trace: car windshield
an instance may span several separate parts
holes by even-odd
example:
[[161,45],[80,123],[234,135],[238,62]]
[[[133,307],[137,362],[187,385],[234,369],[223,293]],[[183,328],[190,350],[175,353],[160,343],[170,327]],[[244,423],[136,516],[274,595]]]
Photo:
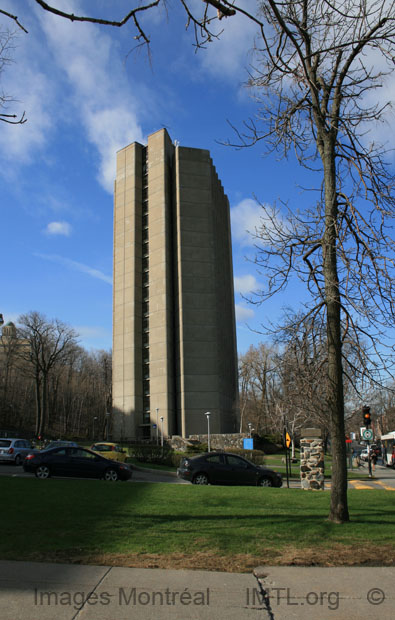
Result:
[[9,447],[11,445],[11,441],[9,440],[0,440],[0,447]]

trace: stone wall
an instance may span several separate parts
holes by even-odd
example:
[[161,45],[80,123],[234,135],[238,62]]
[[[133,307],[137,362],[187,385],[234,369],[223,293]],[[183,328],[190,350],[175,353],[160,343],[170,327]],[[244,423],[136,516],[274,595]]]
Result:
[[[235,434],[210,434],[210,446],[211,450],[223,450],[231,448],[243,448],[243,439],[250,436],[247,434],[233,433]],[[187,440],[179,436],[174,436],[170,439],[168,441],[172,448],[178,451],[187,451],[192,446],[199,443],[206,444],[208,443],[208,435],[190,435]]]
[[324,490],[324,447],[320,429],[305,429],[302,433],[302,438],[300,442],[300,456],[301,488],[308,490]]

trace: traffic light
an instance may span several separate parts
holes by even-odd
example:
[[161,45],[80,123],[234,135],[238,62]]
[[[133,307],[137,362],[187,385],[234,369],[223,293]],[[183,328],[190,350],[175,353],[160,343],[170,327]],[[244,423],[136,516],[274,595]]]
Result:
[[363,421],[364,425],[368,428],[371,424],[371,418],[370,407],[366,406],[365,405],[362,409],[363,417]]

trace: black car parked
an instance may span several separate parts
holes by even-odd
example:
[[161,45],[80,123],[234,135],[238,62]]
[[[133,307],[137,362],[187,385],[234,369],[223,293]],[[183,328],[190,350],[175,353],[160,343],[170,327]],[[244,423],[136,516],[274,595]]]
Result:
[[178,477],[188,480],[194,484],[244,485],[282,487],[282,478],[281,474],[261,466],[256,465],[244,458],[236,455],[224,452],[211,452],[206,454],[193,457],[186,457],[181,460],[180,466],[177,470]]
[[63,476],[101,478],[108,481],[127,480],[131,478],[132,473],[130,468],[125,464],[107,459],[89,450],[79,447],[56,447],[30,453],[25,459],[23,467],[26,472],[31,472],[41,479],[47,479],[52,475]]

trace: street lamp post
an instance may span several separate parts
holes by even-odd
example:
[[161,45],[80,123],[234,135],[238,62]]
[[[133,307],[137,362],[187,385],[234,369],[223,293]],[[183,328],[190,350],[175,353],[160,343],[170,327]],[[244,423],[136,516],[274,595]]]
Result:
[[208,436],[208,452],[210,452],[210,417],[211,413],[210,412],[206,412],[205,414],[207,418]]
[[159,426],[158,422],[158,418],[159,408],[156,408],[156,444],[159,445],[159,430],[158,426]]
[[252,433],[252,424],[250,423],[248,423],[249,432],[249,436],[251,439]]
[[164,419],[162,415],[160,418],[161,424],[161,440],[162,454],[163,452],[164,437],[163,432],[163,423]]
[[93,440],[95,440],[95,421],[98,419],[96,415],[93,419]]

